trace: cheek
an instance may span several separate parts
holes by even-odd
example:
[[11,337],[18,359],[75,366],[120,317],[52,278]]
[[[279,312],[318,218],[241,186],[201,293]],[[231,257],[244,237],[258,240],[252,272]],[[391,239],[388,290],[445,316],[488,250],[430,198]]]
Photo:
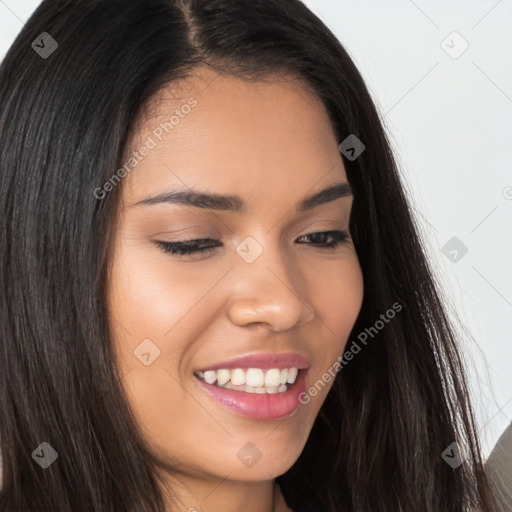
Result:
[[189,314],[215,281],[213,276],[202,275],[200,279],[191,277],[191,270],[175,265],[170,265],[167,255],[159,255],[156,248],[143,249],[127,245],[120,248],[111,276],[112,289],[110,301],[111,309],[118,323],[128,331],[133,339],[153,338],[161,340],[180,339],[177,334],[187,335],[184,331],[187,325],[189,329],[194,325]]
[[[199,280],[191,281],[190,276],[171,267],[165,255],[151,254],[154,250],[121,244],[118,247],[110,278],[109,310],[112,320],[114,347],[124,389],[127,394],[138,424],[157,446],[169,446],[168,431],[173,430],[182,439],[186,439],[187,431],[180,426],[179,417],[186,417],[188,422],[192,422],[206,429],[204,411],[197,403],[188,399],[183,390],[183,382],[193,377],[180,372],[183,361],[188,360],[186,355],[194,339],[194,332],[200,328],[196,319],[200,315],[208,321],[207,313],[200,307],[193,308],[207,291],[207,282]],[[144,363],[143,353],[148,353],[149,365]],[[185,450],[182,455],[184,459],[187,455]],[[180,410],[180,416],[175,415]]]
[[332,267],[330,271],[322,269],[322,278],[318,277],[314,280],[312,285],[314,289],[312,302],[316,309],[327,337],[330,341],[330,345],[339,353],[345,344],[362,306],[364,285],[362,273],[356,253],[352,251],[350,256],[343,260],[343,264]]
[[319,275],[315,281],[312,304],[314,304],[319,321],[315,323],[314,331],[312,335],[317,347],[322,347],[314,352],[315,364],[308,373],[306,395],[303,404],[309,404],[309,414],[315,418],[335,380],[337,373],[335,365],[347,344],[350,333],[359,314],[362,305],[364,290],[363,276],[355,251],[352,256],[344,261],[343,265],[333,266],[330,274],[322,273],[322,279]]

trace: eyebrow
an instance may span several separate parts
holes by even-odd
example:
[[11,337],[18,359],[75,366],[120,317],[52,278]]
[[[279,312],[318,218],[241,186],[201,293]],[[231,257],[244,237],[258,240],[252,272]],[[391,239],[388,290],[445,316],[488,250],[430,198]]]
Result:
[[[238,196],[206,193],[192,190],[186,191],[175,191],[167,192],[140,200],[130,206],[143,205],[152,205],[162,203],[179,204],[199,208],[215,210],[228,211],[242,213],[246,211],[246,204],[243,199]],[[303,212],[338,199],[353,196],[353,190],[350,184],[345,182],[341,182],[330,186],[318,192],[312,194],[303,199],[296,207],[296,211]]]

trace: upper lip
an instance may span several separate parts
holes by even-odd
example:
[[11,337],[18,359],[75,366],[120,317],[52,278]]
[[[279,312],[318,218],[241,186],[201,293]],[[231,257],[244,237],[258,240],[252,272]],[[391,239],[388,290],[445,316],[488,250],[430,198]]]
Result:
[[307,359],[299,354],[288,352],[286,353],[258,353],[239,357],[226,361],[212,364],[197,371],[205,371],[223,369],[252,368],[269,369],[276,368],[281,369],[295,367],[299,369],[306,369],[310,366]]

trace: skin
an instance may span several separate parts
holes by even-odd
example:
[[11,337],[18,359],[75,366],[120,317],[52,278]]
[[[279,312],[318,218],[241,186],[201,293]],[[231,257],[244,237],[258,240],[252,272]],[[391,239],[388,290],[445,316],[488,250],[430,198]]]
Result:
[[[333,380],[289,417],[273,420],[245,418],[213,402],[198,384],[192,372],[202,367],[239,356],[264,352],[297,352],[310,360],[307,388],[320,379],[342,353],[363,301],[363,277],[352,239],[331,250],[320,247],[332,238],[297,240],[313,232],[348,229],[353,197],[340,198],[300,214],[293,209],[303,197],[347,178],[336,139],[323,105],[298,81],[275,76],[271,81],[252,83],[197,67],[192,77],[159,93],[147,114],[140,119],[129,148],[137,151],[152,131],[193,95],[199,104],[121,181],[121,198],[115,231],[108,297],[116,359],[131,408],[151,450],[180,464],[180,470],[166,476],[181,500],[179,510],[271,512],[275,501],[277,512],[289,511],[278,489],[273,495],[274,478],[286,472],[298,459]],[[219,194],[238,195],[248,203],[248,213],[213,211],[174,204],[135,205],[139,200],[165,192],[189,187]],[[152,240],[177,241],[205,237],[222,242],[208,252],[183,256],[163,252]],[[263,253],[250,265],[234,249],[249,235],[263,247]],[[151,339],[161,354],[147,367],[133,353],[144,339]],[[243,465],[236,454],[249,441],[263,454],[253,467]]]

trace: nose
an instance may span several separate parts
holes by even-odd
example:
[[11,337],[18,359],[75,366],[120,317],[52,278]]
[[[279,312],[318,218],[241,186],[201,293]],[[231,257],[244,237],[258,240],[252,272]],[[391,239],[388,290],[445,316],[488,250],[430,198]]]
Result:
[[246,326],[250,324],[266,324],[272,331],[279,332],[289,330],[311,320],[315,315],[313,307],[308,303],[308,298],[304,292],[306,287],[300,285],[304,283],[300,270],[291,262],[286,260],[285,256],[278,250],[266,248],[256,260],[250,263],[236,256],[236,267],[231,277],[235,283],[233,293],[228,306],[228,316],[233,323],[239,326]]

